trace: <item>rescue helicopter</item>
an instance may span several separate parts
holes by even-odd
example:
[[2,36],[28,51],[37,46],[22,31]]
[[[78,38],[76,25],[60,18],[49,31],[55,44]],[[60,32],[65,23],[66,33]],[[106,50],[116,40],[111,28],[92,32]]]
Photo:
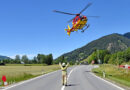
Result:
[[69,24],[67,29],[64,30],[68,32],[67,33],[70,37],[71,32],[72,32],[76,31],[81,30],[81,32],[83,32],[91,25],[87,24],[88,18],[86,17],[100,17],[98,16],[86,16],[81,14],[88,8],[88,7],[92,5],[92,3],[90,3],[86,5],[84,9],[83,9],[78,13],[76,14],[64,12],[60,11],[54,10],[54,12],[64,14],[70,15],[74,15],[76,16],[72,19],[68,21],[68,23],[72,21],[72,27],[70,28]]

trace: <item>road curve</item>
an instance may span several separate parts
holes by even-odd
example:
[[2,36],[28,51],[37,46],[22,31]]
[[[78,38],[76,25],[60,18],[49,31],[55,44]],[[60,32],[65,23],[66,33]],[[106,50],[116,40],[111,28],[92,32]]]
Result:
[[82,65],[80,66],[72,67],[68,69],[68,86],[62,86],[61,81],[61,72],[60,70],[46,75],[44,75],[36,79],[28,81],[22,82],[17,85],[7,87],[4,89],[2,90],[122,90],[120,89],[124,90],[121,88],[115,87],[115,86],[100,79],[96,77],[90,72],[93,66],[89,65]]

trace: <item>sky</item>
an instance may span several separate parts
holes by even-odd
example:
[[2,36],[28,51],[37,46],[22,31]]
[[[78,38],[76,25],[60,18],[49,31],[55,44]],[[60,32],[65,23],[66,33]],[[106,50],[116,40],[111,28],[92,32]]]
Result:
[[[35,56],[39,53],[42,54],[47,54],[45,55],[52,53],[54,58],[56,58],[64,53],[66,53],[83,46],[90,42],[108,34],[117,33],[123,34],[127,32],[130,32],[130,0],[0,0],[0,55],[8,56],[14,59],[15,55],[28,55],[29,59]],[[70,25],[72,24],[66,22],[74,17],[74,16],[67,15],[51,12],[54,10],[58,10],[66,12],[74,13],[78,13],[89,3],[93,3],[87,10],[82,13],[83,15],[96,16],[100,16],[100,18],[88,18],[88,24],[90,24],[90,28],[83,33],[82,34],[79,30],[78,32],[73,32],[69,37],[66,33],[64,29],[67,28],[68,23]]]

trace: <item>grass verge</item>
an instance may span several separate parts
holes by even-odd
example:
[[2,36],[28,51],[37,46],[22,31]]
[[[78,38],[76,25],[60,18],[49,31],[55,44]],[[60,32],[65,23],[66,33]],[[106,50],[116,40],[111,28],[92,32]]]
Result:
[[126,86],[130,87],[130,70],[127,70],[122,68],[118,68],[118,66],[110,65],[104,64],[106,65],[100,65],[100,67],[99,68],[95,68],[91,71],[93,72],[97,75],[101,77],[103,77],[103,72],[105,72],[105,74],[106,78],[107,78],[121,84]]
[[[52,65],[48,66],[38,65],[26,65],[28,66],[20,65],[8,65],[6,66],[0,66],[0,82],[2,82],[1,79],[3,75],[5,75],[7,79],[8,84],[12,84],[17,82],[29,79],[34,77],[48,73],[56,70],[60,69],[59,65]],[[2,83],[1,87],[3,85]]]

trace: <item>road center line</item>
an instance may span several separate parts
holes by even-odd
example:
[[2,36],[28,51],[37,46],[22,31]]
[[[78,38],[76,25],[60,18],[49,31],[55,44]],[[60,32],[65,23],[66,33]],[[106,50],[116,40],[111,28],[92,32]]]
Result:
[[68,80],[70,76],[74,69],[72,69],[68,75],[67,80]]
[[61,90],[64,90],[65,86],[62,86]]

